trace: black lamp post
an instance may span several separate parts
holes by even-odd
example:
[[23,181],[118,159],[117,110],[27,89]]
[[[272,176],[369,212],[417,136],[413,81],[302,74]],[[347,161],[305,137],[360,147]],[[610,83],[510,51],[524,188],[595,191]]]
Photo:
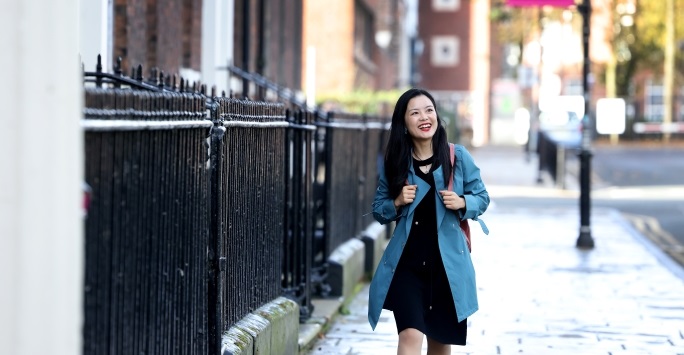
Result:
[[590,181],[591,171],[591,128],[589,124],[590,120],[590,102],[591,98],[589,84],[590,63],[589,52],[590,25],[591,11],[591,0],[583,0],[582,4],[578,5],[578,9],[583,17],[583,46],[584,52],[583,75],[583,84],[585,112],[583,122],[582,139],[580,156],[580,232],[576,243],[576,247],[582,249],[592,249],[594,246],[594,241],[591,234],[590,215],[591,203],[590,197],[591,185]]

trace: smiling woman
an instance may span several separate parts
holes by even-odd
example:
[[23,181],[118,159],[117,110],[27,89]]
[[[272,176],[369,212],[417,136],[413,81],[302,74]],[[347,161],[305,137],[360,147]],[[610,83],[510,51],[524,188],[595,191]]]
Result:
[[[368,315],[371,326],[375,329],[382,309],[393,311],[399,337],[398,354],[420,354],[423,337],[427,337],[429,354],[449,354],[450,344],[465,345],[467,332],[467,317],[478,309],[474,270],[464,232],[459,223],[468,219],[478,220],[489,204],[489,196],[472,157],[464,147],[448,143],[444,124],[439,117],[435,101],[430,93],[421,89],[411,89],[400,96],[395,106],[390,133],[373,207],[373,216],[382,224],[396,221],[395,231],[377,268],[370,286]],[[479,220],[486,234],[486,226]]]

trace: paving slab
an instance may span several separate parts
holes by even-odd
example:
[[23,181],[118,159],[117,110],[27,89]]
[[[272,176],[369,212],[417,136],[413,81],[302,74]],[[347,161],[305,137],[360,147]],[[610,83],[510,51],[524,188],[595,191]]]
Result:
[[[671,272],[645,248],[615,210],[599,209],[592,212],[592,225],[596,248],[590,251],[582,251],[575,248],[578,229],[577,211],[571,208],[490,210],[486,219],[491,232],[488,236],[473,228],[474,251],[473,258],[477,274],[480,310],[469,318],[468,342],[465,347],[453,346],[451,354],[684,354],[684,280]],[[349,314],[338,316],[322,339],[314,345],[312,354],[396,354],[397,335],[392,312],[383,311],[378,327],[372,332],[366,318],[368,290],[367,284],[355,297],[349,306]]]
[[[473,228],[473,259],[477,275],[480,310],[468,319],[468,340],[466,346],[452,346],[452,354],[684,354],[684,271],[635,230],[616,210],[595,208],[591,210],[592,233],[596,246],[592,251],[582,251],[575,247],[579,231],[579,208],[547,206],[549,208],[503,207],[496,204],[496,198],[516,196],[579,196],[577,185],[570,184],[564,189],[558,189],[545,176],[540,183],[535,155],[526,159],[520,147],[490,147],[470,150],[479,166],[493,202],[483,218],[490,229],[490,235],[484,236],[479,228]],[[310,349],[310,354],[396,354],[397,335],[392,312],[383,310],[377,329],[373,333],[366,318],[368,290],[367,283],[347,307],[348,311],[333,318],[326,334],[320,336]]]

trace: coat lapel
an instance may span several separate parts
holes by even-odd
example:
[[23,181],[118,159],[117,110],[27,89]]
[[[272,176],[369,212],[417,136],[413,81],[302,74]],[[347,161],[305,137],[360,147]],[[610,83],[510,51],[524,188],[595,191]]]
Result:
[[439,191],[445,190],[447,189],[447,185],[444,180],[443,171],[441,166],[432,173],[434,179],[436,192],[436,200],[435,198],[436,205],[437,223],[438,229],[441,224],[446,212],[442,197]]
[[429,189],[430,189],[430,185],[422,179],[416,175],[412,164],[410,165],[408,178],[409,184],[413,185],[417,185],[416,197],[413,202],[409,206],[407,217],[406,230],[406,235],[408,235],[410,231],[411,225],[413,218],[413,213],[415,209],[420,202],[426,195]]
[[[409,234],[411,225],[413,218],[413,214],[414,210],[430,189],[430,185],[414,173],[416,172],[411,164],[409,171],[409,175],[408,178],[409,184],[416,185],[418,186],[416,193],[416,197],[413,203],[410,204],[407,217],[406,232],[407,236]],[[439,191],[447,189],[447,185],[444,180],[441,165],[432,173],[434,178],[436,199],[437,226],[440,226],[445,216],[447,210],[443,202],[442,197]]]

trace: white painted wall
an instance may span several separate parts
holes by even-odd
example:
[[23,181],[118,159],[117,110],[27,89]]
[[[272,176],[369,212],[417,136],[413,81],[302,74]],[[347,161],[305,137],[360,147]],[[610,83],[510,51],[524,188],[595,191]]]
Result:
[[224,68],[233,61],[233,54],[234,0],[204,0],[202,12],[202,55],[201,72],[202,82],[206,84],[209,91],[212,86],[216,86],[218,96],[223,91],[229,92],[228,74],[227,70],[218,68]]
[[3,83],[0,87],[0,231],[0,350],[3,354],[23,355],[47,353],[54,354],[78,354],[82,352],[83,238],[81,201],[81,186],[83,175],[82,131],[80,127],[83,95],[79,56],[79,0],[24,0],[3,2],[0,19],[0,46],[3,50],[0,60],[0,66],[3,70]]
[[471,28],[470,33],[471,37],[469,50],[471,67],[470,74],[470,85],[472,101],[473,132],[472,145],[476,147],[481,146],[489,142],[489,101],[490,77],[489,73],[490,67],[490,29],[489,16],[490,4],[489,0],[473,0],[470,2],[471,10]]
[[98,53],[102,56],[103,71],[108,72],[112,72],[112,50],[113,42],[112,38],[113,24],[113,0],[79,0],[80,5],[79,22],[79,52],[86,71],[95,71]]

